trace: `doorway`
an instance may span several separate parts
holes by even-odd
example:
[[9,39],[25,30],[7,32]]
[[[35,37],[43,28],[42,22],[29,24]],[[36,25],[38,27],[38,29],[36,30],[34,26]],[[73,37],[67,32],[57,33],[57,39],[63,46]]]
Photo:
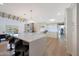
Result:
[[64,42],[65,36],[65,30],[64,23],[60,23],[57,25],[58,33],[58,40],[62,42]]

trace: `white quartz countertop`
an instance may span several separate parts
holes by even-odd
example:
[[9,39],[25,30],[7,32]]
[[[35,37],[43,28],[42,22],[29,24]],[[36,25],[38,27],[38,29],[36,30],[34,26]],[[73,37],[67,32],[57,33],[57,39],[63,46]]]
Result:
[[42,33],[28,33],[24,34],[18,34],[18,37],[16,37],[27,42],[32,42],[32,41],[40,39],[46,37],[46,35]]

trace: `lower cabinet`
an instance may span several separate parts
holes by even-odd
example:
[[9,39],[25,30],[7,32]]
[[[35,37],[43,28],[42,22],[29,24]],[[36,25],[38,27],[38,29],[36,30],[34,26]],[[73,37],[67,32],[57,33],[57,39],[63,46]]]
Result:
[[[28,41],[28,43],[25,39],[25,41],[21,39],[17,39],[15,42],[15,52],[14,56],[44,56],[46,52],[45,53],[46,50],[47,38],[43,37],[43,38],[32,40],[34,41]],[[30,39],[29,38],[29,40],[30,40]]]

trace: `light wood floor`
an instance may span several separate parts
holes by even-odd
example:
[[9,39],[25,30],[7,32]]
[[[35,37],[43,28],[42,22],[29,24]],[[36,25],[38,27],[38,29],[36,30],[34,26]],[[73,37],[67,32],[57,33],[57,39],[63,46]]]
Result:
[[10,56],[10,51],[8,51],[7,46],[8,42],[6,41],[1,43],[0,44],[0,56]]
[[[66,56],[67,54],[66,55],[66,50],[63,43],[54,38],[48,38],[47,46],[45,54],[45,56]],[[2,42],[4,43],[0,43],[0,55],[5,56],[7,56],[11,54],[6,52],[8,52],[6,47],[7,43],[8,42]]]
[[66,55],[66,50],[64,45],[63,42],[56,40],[58,39],[52,38],[48,38],[47,48],[46,53],[47,56],[66,56],[67,54]]

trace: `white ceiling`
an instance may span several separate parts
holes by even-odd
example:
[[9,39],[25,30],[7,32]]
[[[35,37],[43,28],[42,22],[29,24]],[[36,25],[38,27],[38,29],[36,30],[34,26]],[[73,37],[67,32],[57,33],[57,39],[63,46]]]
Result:
[[[30,10],[32,10],[32,17],[34,21],[39,22],[49,22],[49,19],[56,19],[56,22],[63,22],[64,20],[64,13],[66,8],[70,6],[70,4],[68,3],[5,3],[4,5],[0,5],[0,11],[1,11],[11,14],[18,16],[22,16],[29,20],[31,16],[31,14]],[[24,15],[25,14],[27,15]]]

